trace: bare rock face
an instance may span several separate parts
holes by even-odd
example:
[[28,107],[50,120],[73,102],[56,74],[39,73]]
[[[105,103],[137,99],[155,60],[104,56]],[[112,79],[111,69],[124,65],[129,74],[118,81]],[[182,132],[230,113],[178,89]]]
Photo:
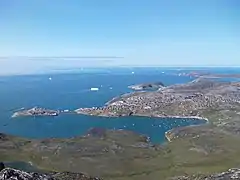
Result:
[[232,179],[236,180],[240,180],[240,169],[236,168],[232,168],[234,169],[229,169],[228,171],[217,174],[212,175],[204,179],[209,180],[234,180]]
[[232,168],[225,172],[218,173],[211,175],[206,176],[204,175],[199,175],[187,176],[183,176],[179,177],[171,178],[171,180],[240,180],[240,169],[236,168]]
[[101,180],[100,178],[90,177],[81,173],[72,173],[68,172],[56,173],[43,174],[31,172],[25,172],[23,171],[10,168],[6,168],[0,171],[0,180]]
[[50,176],[36,173],[29,173],[22,171],[14,169],[8,168],[3,169],[0,173],[0,180],[56,180],[56,179]]

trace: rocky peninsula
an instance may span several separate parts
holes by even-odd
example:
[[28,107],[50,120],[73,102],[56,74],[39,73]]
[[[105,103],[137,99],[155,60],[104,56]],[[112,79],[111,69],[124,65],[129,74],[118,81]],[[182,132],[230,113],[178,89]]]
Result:
[[171,179],[188,180],[197,179],[202,180],[239,179],[240,149],[240,83],[232,82],[221,82],[203,78],[201,78],[185,84],[177,84],[165,87],[157,91],[145,92],[138,92],[120,96],[109,102],[104,107],[86,108],[79,109],[75,111],[80,114],[117,117],[122,116],[139,116],[168,117],[201,118],[208,119],[208,123],[196,126],[178,127],[165,133],[170,142],[161,145],[150,143],[147,137],[130,131],[122,130],[109,130],[98,128],[91,129],[83,136],[78,136],[70,138],[31,139],[9,135],[4,133],[0,134],[0,159],[3,161],[21,161],[30,162],[40,169],[50,171],[60,172],[67,171],[78,173],[88,174],[94,177],[100,177],[107,180],[147,180]]
[[33,108],[25,110],[18,111],[13,114],[12,116],[13,118],[17,117],[26,116],[57,116],[61,113],[60,112],[59,110],[53,110],[37,107],[33,107]]

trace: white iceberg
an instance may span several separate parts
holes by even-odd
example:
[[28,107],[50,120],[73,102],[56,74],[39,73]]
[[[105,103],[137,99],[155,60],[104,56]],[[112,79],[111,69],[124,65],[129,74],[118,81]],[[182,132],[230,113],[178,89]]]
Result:
[[89,90],[94,91],[98,91],[99,89],[100,88],[96,88],[94,87]]

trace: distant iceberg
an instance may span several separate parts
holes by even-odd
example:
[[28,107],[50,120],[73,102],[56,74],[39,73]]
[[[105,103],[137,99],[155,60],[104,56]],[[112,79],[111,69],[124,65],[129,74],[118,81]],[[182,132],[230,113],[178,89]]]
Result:
[[100,89],[98,88],[94,88],[94,87],[89,90],[94,91],[98,91]]

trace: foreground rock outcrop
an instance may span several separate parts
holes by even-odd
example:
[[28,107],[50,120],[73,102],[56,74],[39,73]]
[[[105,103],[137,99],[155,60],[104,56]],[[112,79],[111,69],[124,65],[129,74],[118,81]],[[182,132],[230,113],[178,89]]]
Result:
[[43,174],[32,172],[25,172],[23,171],[10,168],[4,168],[0,173],[0,180],[102,180],[99,178],[95,178],[87,176],[81,173],[69,173],[71,172],[55,173]]
[[185,176],[178,177],[174,178],[171,178],[171,180],[240,180],[240,169],[236,168],[232,168],[234,169],[229,169],[229,170],[224,172],[218,173],[211,175],[206,176],[202,175]]
[[0,173],[0,180],[55,180],[55,178],[51,177],[52,176],[42,174],[34,173],[29,173],[22,171],[14,169],[8,168],[3,169]]
[[[0,180],[102,180],[99,178],[95,177],[90,177],[80,173],[69,173],[71,172],[55,173],[43,174],[31,172],[25,172],[23,171],[10,168],[6,168],[1,171],[0,172]],[[227,171],[210,175],[200,175],[184,176],[180,176],[169,179],[170,180],[240,180],[240,169],[236,168],[232,168],[234,169],[230,169]],[[161,176],[158,178],[161,179]]]

